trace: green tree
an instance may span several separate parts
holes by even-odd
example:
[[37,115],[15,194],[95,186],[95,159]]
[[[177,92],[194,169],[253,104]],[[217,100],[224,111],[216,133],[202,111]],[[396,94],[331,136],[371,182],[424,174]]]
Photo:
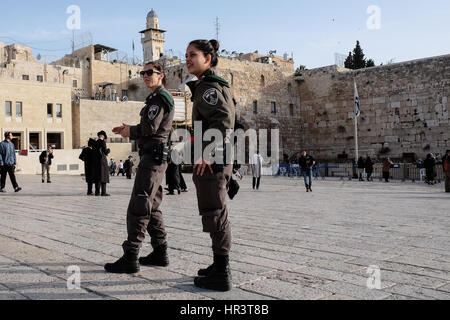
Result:
[[357,41],[355,49],[353,51],[353,65],[354,69],[361,69],[366,67],[366,61],[365,56],[361,47],[359,41]]
[[307,70],[306,66],[302,65],[301,65],[296,69],[295,74],[296,76],[300,76],[302,73],[302,72]]
[[364,53],[359,41],[357,41],[354,49],[353,52],[349,52],[349,54],[346,60],[345,61],[345,68],[356,70],[357,69],[361,69],[369,67],[374,67],[375,63],[373,59],[370,59],[366,60],[365,57]]
[[373,59],[369,59],[368,61],[367,59],[366,68],[373,67],[375,66],[375,63]]
[[354,69],[353,60],[353,56],[351,52],[349,52],[349,54],[344,64],[345,68],[352,69]]

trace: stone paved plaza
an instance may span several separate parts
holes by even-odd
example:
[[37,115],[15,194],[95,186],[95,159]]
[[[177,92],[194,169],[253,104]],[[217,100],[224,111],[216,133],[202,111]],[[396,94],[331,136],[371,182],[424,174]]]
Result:
[[[101,299],[188,300],[217,299],[221,300],[312,299],[450,299],[450,195],[444,193],[442,185],[430,187],[422,183],[366,183],[335,180],[314,181],[312,194],[306,193],[301,179],[265,177],[262,182],[262,191],[252,192],[250,178],[246,177],[241,183],[241,191],[236,200],[229,202],[233,234],[233,245],[231,259],[234,289],[226,294],[197,289],[193,285],[193,277],[199,268],[208,265],[212,260],[209,235],[202,233],[191,176],[185,177],[191,192],[179,196],[165,196],[163,206],[169,239],[171,265],[167,268],[143,268],[136,276],[106,274],[103,270],[104,263],[115,261],[122,254],[121,245],[126,236],[125,215],[133,182],[120,177],[113,177],[109,188],[112,198],[87,197],[81,177],[55,176],[52,184],[41,184],[40,176],[17,176],[23,192],[14,195],[8,180],[6,194],[0,196],[0,299]],[[72,274],[67,272],[69,266],[78,266],[81,271],[81,289],[69,290],[66,282]],[[369,266],[378,266],[381,270],[381,289],[368,289]],[[148,240],[141,253],[146,256],[150,251]]]

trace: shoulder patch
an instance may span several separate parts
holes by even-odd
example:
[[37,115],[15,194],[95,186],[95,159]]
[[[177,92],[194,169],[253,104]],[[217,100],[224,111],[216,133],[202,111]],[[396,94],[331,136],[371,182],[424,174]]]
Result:
[[163,100],[169,107],[170,113],[173,110],[174,106],[174,101],[171,95],[167,92],[161,89],[160,94]]
[[157,105],[152,105],[149,107],[148,116],[149,120],[151,121],[155,120],[155,119],[158,115],[160,113],[160,109],[162,109]]
[[206,90],[203,95],[203,98],[206,103],[213,106],[217,105],[219,98],[219,94],[217,89],[215,88],[211,88],[207,90]]
[[211,82],[218,82],[220,84],[229,88],[230,86],[228,82],[222,78],[216,75],[212,74],[205,77],[205,80]]

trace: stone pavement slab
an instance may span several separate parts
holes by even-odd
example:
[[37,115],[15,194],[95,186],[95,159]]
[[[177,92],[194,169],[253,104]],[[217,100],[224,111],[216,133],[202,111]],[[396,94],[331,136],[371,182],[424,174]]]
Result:
[[[162,206],[168,234],[170,266],[166,268],[144,268],[136,275],[112,275],[104,272],[103,264],[114,261],[122,255],[121,243],[126,239],[126,213],[133,182],[121,177],[113,177],[108,188],[111,198],[87,197],[81,177],[55,175],[52,184],[41,184],[39,176],[18,175],[23,192],[15,193],[7,186],[8,193],[0,195],[0,300],[24,299],[91,300],[99,299],[170,300],[255,300],[278,299],[294,300],[307,299],[343,300],[360,299],[450,299],[450,225],[449,214],[450,195],[443,193],[443,185],[431,186],[420,183],[394,183],[343,181],[337,179],[317,180],[313,182],[313,193],[305,193],[302,179],[263,177],[261,190],[253,192],[249,176],[240,181],[241,189],[236,199],[228,202],[233,235],[233,245],[230,260],[234,287],[231,292],[223,293],[199,289],[192,284],[198,269],[212,263],[211,241],[208,234],[203,233],[197,209],[195,190],[190,175],[184,176],[190,191],[179,196],[165,196]],[[381,285],[380,290],[367,288],[369,266],[379,266]],[[78,266],[80,270],[80,289],[68,290],[67,283],[74,274],[67,271],[70,266]],[[140,254],[147,255],[151,250],[148,237]]]

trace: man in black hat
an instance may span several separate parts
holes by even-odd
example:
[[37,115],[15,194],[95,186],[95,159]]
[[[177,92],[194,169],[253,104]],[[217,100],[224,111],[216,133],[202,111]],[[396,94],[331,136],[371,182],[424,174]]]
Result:
[[99,195],[106,197],[110,195],[106,193],[106,184],[110,182],[109,179],[109,168],[107,158],[110,152],[110,149],[107,149],[106,143],[107,135],[105,131],[101,131],[97,134],[98,138],[93,147],[94,178],[95,186],[95,196],[101,196]]

